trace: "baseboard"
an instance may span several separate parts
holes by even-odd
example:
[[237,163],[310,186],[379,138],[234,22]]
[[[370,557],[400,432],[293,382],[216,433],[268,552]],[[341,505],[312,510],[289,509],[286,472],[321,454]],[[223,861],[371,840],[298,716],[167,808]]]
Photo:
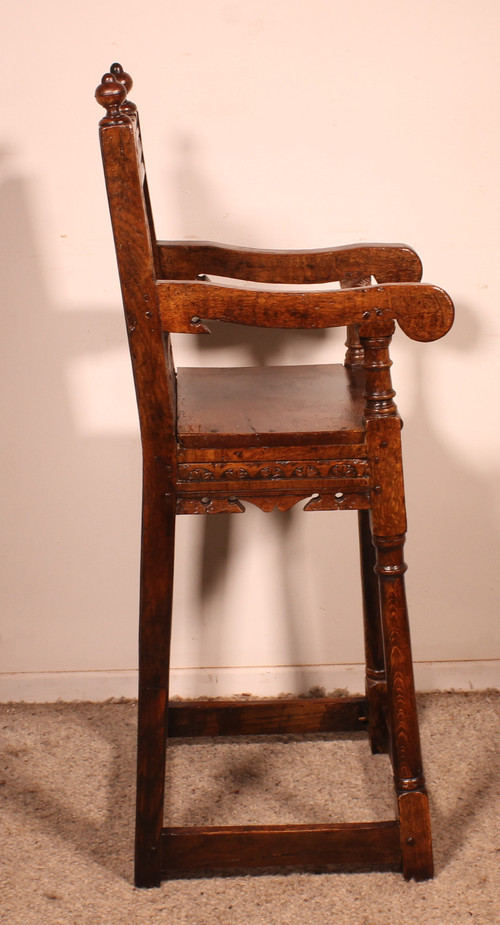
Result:
[[[173,669],[171,681],[171,696],[188,697],[230,696],[243,693],[259,696],[276,696],[282,693],[303,694],[314,688],[323,689],[327,692],[344,691],[352,694],[361,693],[364,688],[364,670],[361,664],[288,666]],[[135,698],[137,691],[137,673],[132,670],[117,671],[89,671],[0,674],[0,702],[104,701],[110,699]],[[500,660],[491,660],[436,662],[416,662],[415,667],[416,688],[421,691],[442,690],[482,690],[500,687]]]

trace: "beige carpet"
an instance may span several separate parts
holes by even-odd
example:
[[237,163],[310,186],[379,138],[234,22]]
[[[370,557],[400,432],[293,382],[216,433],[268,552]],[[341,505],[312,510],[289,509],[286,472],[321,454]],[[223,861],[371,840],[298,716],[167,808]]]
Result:
[[[0,921],[13,925],[75,923],[79,925],[163,923],[170,925],[206,925],[213,923],[266,923],[310,925],[388,925],[406,923],[449,925],[500,923],[500,692],[428,694],[419,698],[424,755],[431,798],[436,869],[435,880],[423,884],[407,883],[397,874],[289,874],[188,879],[166,882],[158,890],[138,891],[132,885],[132,856],[136,705],[132,703],[26,705],[0,705],[0,804],[2,808]],[[370,757],[365,736],[249,740],[178,742],[172,746],[168,782],[169,818],[175,823],[310,822],[391,818],[392,797],[386,756]]]

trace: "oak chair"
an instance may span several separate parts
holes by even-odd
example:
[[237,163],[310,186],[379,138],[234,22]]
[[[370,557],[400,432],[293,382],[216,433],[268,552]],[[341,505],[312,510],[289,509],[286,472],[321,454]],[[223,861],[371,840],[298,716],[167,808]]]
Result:
[[[447,294],[435,286],[421,284],[421,262],[413,250],[404,245],[359,245],[314,251],[259,251],[203,242],[158,242],[154,231],[136,106],[126,99],[133,81],[116,63],[95,92],[106,113],[100,123],[100,140],[138,402],[143,451],[143,503],[140,614],[138,752],[135,879],[137,886],[157,886],[162,878],[214,869],[273,867],[401,870],[406,878],[426,879],[434,874],[427,792],[423,774],[404,583],[404,547],[406,524],[399,419],[391,383],[389,347],[396,323],[414,341],[433,341],[444,335],[453,323],[453,305]],[[287,510],[302,500],[306,511],[358,511],[366,661],[366,696],[291,700],[167,702],[176,514],[241,513],[247,501],[264,511]],[[396,798],[396,819],[370,823],[212,827],[165,827],[163,818],[166,736],[211,736],[345,731],[366,729],[372,751],[390,754]],[[278,329],[348,327],[344,364],[232,369],[174,369],[170,334],[176,331],[206,337],[211,320]],[[260,284],[301,284],[302,290],[266,290],[265,285],[241,286],[211,282],[210,275]],[[338,289],[312,289],[325,281],[338,281]]]

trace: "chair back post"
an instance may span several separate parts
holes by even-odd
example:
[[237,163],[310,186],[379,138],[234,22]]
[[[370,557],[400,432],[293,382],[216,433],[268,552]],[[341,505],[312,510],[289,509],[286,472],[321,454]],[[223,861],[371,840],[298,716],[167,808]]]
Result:
[[96,93],[96,100],[107,110],[100,122],[100,139],[107,193],[111,217],[138,403],[145,468],[148,462],[159,463],[168,484],[172,482],[175,462],[175,375],[169,335],[162,332],[156,287],[158,251],[149,199],[137,110],[134,104],[127,99],[127,93],[132,85],[131,79],[118,64],[113,64],[110,72],[104,75]]

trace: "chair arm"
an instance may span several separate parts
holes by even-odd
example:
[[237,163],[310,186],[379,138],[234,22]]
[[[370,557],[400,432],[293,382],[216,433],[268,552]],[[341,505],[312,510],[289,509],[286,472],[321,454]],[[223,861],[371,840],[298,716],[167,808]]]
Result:
[[199,275],[206,274],[265,283],[294,284],[306,284],[348,280],[358,280],[373,276],[379,282],[417,282],[421,279],[422,267],[419,257],[409,246],[398,244],[359,244],[319,250],[300,250],[292,251],[245,249],[208,242],[160,242],[158,247],[161,272],[164,279],[194,280]]
[[435,286],[416,283],[390,283],[386,285],[330,290],[284,291],[237,287],[205,281],[157,281],[157,288],[160,317],[163,330],[172,333],[210,333],[201,319],[229,322],[259,327],[315,329],[365,323],[376,324],[394,319],[409,337],[418,341],[432,341],[442,337],[452,326],[454,315],[453,303],[445,291]]

